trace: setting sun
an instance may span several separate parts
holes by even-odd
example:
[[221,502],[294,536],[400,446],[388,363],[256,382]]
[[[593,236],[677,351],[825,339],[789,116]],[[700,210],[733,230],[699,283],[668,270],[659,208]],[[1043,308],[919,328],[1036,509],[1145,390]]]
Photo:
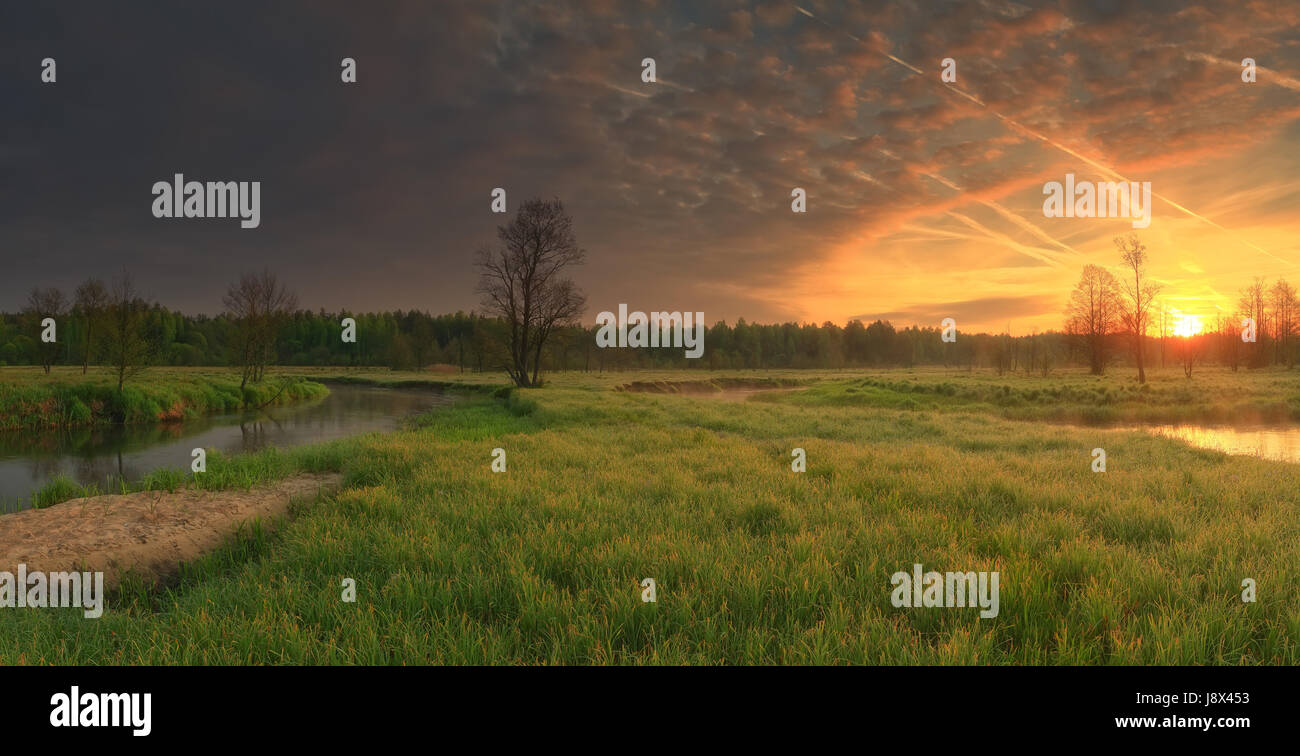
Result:
[[1178,319],[1173,332],[1175,336],[1189,338],[1202,332],[1203,326],[1201,319],[1198,315],[1186,314],[1177,315]]

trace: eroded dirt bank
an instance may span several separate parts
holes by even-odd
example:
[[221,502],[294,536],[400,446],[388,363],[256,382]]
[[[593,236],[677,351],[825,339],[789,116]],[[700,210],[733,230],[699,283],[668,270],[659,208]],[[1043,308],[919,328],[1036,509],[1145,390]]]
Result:
[[105,585],[116,586],[122,572],[130,568],[155,583],[176,573],[181,562],[189,562],[221,545],[241,521],[259,517],[264,524],[287,512],[290,501],[337,489],[342,476],[336,474],[296,476],[265,487],[248,490],[208,491],[197,490],[155,491],[74,499],[46,508],[0,516],[0,571],[14,572],[20,562],[30,571],[84,570],[105,572]]

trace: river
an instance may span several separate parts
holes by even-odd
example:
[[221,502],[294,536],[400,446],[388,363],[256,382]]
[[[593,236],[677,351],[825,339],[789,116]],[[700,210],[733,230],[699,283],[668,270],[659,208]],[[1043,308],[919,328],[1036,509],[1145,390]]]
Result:
[[218,449],[226,455],[272,447],[287,448],[371,432],[394,430],[405,418],[451,402],[453,397],[428,390],[383,388],[331,383],[329,396],[319,400],[249,412],[208,416],[184,422],[37,431],[0,431],[0,513],[28,507],[32,494],[60,474],[84,485],[94,483],[107,492],[109,482],[120,476],[132,482],[161,467],[189,470],[192,448]]

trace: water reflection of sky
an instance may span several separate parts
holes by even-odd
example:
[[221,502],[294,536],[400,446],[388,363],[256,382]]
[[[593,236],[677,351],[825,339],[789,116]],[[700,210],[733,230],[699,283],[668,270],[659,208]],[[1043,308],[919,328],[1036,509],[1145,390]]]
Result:
[[423,390],[392,389],[334,384],[329,396],[319,401],[240,414],[210,416],[182,423],[106,428],[0,432],[0,512],[26,505],[30,495],[58,475],[64,475],[83,485],[94,483],[103,488],[116,476],[135,481],[149,472],[163,468],[189,469],[192,448],[218,449],[227,455],[269,447],[285,448],[327,441],[368,432],[394,430],[403,418],[451,401],[450,397]]
[[1221,451],[1230,454],[1255,456],[1279,461],[1300,462],[1300,427],[1209,427],[1185,425],[1167,426],[1141,426],[1130,430],[1141,430],[1180,440],[1197,447]]

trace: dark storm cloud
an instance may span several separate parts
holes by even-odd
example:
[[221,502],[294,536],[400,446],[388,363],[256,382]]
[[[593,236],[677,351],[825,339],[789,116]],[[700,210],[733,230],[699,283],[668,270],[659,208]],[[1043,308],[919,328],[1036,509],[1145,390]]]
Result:
[[[212,311],[232,270],[268,264],[286,274],[310,305],[357,308],[420,307],[441,310],[475,306],[470,256],[502,219],[487,212],[489,190],[505,186],[513,206],[528,196],[560,197],[571,207],[592,263],[578,277],[591,293],[708,310],[719,280],[733,284],[725,315],[760,305],[737,292],[748,282],[778,282],[789,260],[789,191],[794,185],[860,184],[817,137],[828,126],[852,128],[857,97],[840,74],[869,68],[844,37],[789,17],[779,7],[721,3],[706,7],[592,3],[406,3],[376,11],[341,3],[111,7],[88,3],[18,11],[7,19],[10,55],[4,93],[14,119],[6,125],[3,236],[7,275],[0,287],[0,306],[14,307],[33,283],[73,286],[81,277],[131,269],[150,292],[172,306]],[[170,221],[151,218],[149,186],[178,172],[193,180],[261,180],[263,225],[253,232],[222,221]],[[854,220],[853,203],[825,204],[805,229],[801,252]],[[39,85],[37,63],[46,55],[58,59],[58,84]],[[839,51],[850,57],[843,65],[797,67],[803,55],[829,56]],[[337,77],[343,56],[358,59],[359,84],[345,87]],[[661,83],[652,87],[640,82],[640,60],[655,56]],[[830,187],[810,190],[829,200]]]

